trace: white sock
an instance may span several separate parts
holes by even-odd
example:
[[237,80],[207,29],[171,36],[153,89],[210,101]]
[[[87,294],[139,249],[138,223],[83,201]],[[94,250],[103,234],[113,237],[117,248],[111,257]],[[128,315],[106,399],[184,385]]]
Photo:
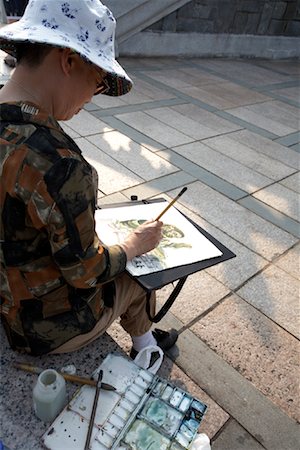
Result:
[[149,331],[144,334],[140,336],[131,336],[134,349],[139,352],[140,351],[144,348],[148,346],[155,345],[157,345],[157,342],[153,335],[151,331]]

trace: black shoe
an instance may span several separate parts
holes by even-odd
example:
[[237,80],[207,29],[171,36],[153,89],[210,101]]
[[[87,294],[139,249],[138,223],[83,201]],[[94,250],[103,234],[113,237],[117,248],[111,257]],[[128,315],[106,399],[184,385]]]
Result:
[[[152,332],[153,335],[157,342],[157,346],[159,346],[164,352],[171,348],[176,342],[178,338],[178,333],[175,329],[171,329],[169,332],[165,331],[155,328]],[[130,353],[130,357],[133,359],[137,356],[138,352],[138,351],[133,348],[132,348]]]

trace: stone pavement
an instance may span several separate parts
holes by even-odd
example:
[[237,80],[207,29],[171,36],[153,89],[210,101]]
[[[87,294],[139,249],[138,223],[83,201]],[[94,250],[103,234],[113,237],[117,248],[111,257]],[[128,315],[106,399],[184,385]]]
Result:
[[[141,199],[157,196],[172,199],[184,185],[189,190],[180,200],[177,207],[234,252],[236,258],[190,276],[175,303],[159,325],[164,328],[173,326],[180,331],[178,346],[167,355],[159,373],[190,392],[208,404],[208,412],[200,429],[211,438],[213,450],[299,450],[299,323],[299,105],[299,65],[297,61],[204,59],[121,59],[136,84],[131,93],[121,98],[95,97],[81,113],[62,126],[77,142],[86,157],[99,171],[99,204],[127,201],[133,193]],[[5,338],[2,342],[1,387],[1,434],[9,448],[16,450],[37,450],[42,448],[39,439],[47,427],[37,420],[32,412],[31,393],[35,378],[30,374],[15,371],[10,364],[21,357],[9,351]],[[81,375],[91,373],[108,353],[115,350],[128,352],[131,342],[117,322],[102,338],[75,354],[24,359],[42,367],[61,367],[73,361]],[[171,288],[167,286],[158,292],[159,304],[163,303]],[[76,387],[69,386],[69,396]]]

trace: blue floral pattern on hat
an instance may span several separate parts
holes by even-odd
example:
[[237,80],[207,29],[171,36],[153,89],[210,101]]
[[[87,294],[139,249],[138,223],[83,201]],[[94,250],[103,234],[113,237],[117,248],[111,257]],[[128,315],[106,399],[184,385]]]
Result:
[[106,81],[110,87],[106,95],[122,95],[128,92],[132,86],[132,82],[124,70],[115,59],[114,42],[116,21],[110,10],[98,0],[30,0],[23,16],[19,21],[0,28],[0,48],[12,55],[16,55],[16,42],[35,42],[58,47],[70,47],[80,55],[106,72]]

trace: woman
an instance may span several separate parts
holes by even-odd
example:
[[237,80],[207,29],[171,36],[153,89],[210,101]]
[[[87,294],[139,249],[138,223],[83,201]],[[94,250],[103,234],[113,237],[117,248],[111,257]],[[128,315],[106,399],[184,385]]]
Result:
[[[150,331],[151,324],[145,309],[145,292],[124,273],[127,260],[155,248],[161,239],[162,221],[151,221],[142,225],[121,244],[108,247],[102,244],[95,231],[94,214],[96,204],[97,174],[84,158],[76,144],[61,128],[57,121],[70,119],[96,94],[116,96],[128,93],[132,86],[131,80],[115,59],[114,48],[115,20],[110,11],[98,0],[80,0],[58,1],[30,0],[22,20],[0,29],[0,48],[17,58],[17,66],[11,78],[0,91],[1,141],[1,274],[1,315],[11,348],[37,355],[52,352],[66,352],[78,349],[100,336],[117,317],[121,316],[121,324],[133,339],[132,358],[144,347],[157,344],[164,350],[171,347],[177,339],[177,332]],[[155,312],[155,294],[150,299],[151,314]]]

